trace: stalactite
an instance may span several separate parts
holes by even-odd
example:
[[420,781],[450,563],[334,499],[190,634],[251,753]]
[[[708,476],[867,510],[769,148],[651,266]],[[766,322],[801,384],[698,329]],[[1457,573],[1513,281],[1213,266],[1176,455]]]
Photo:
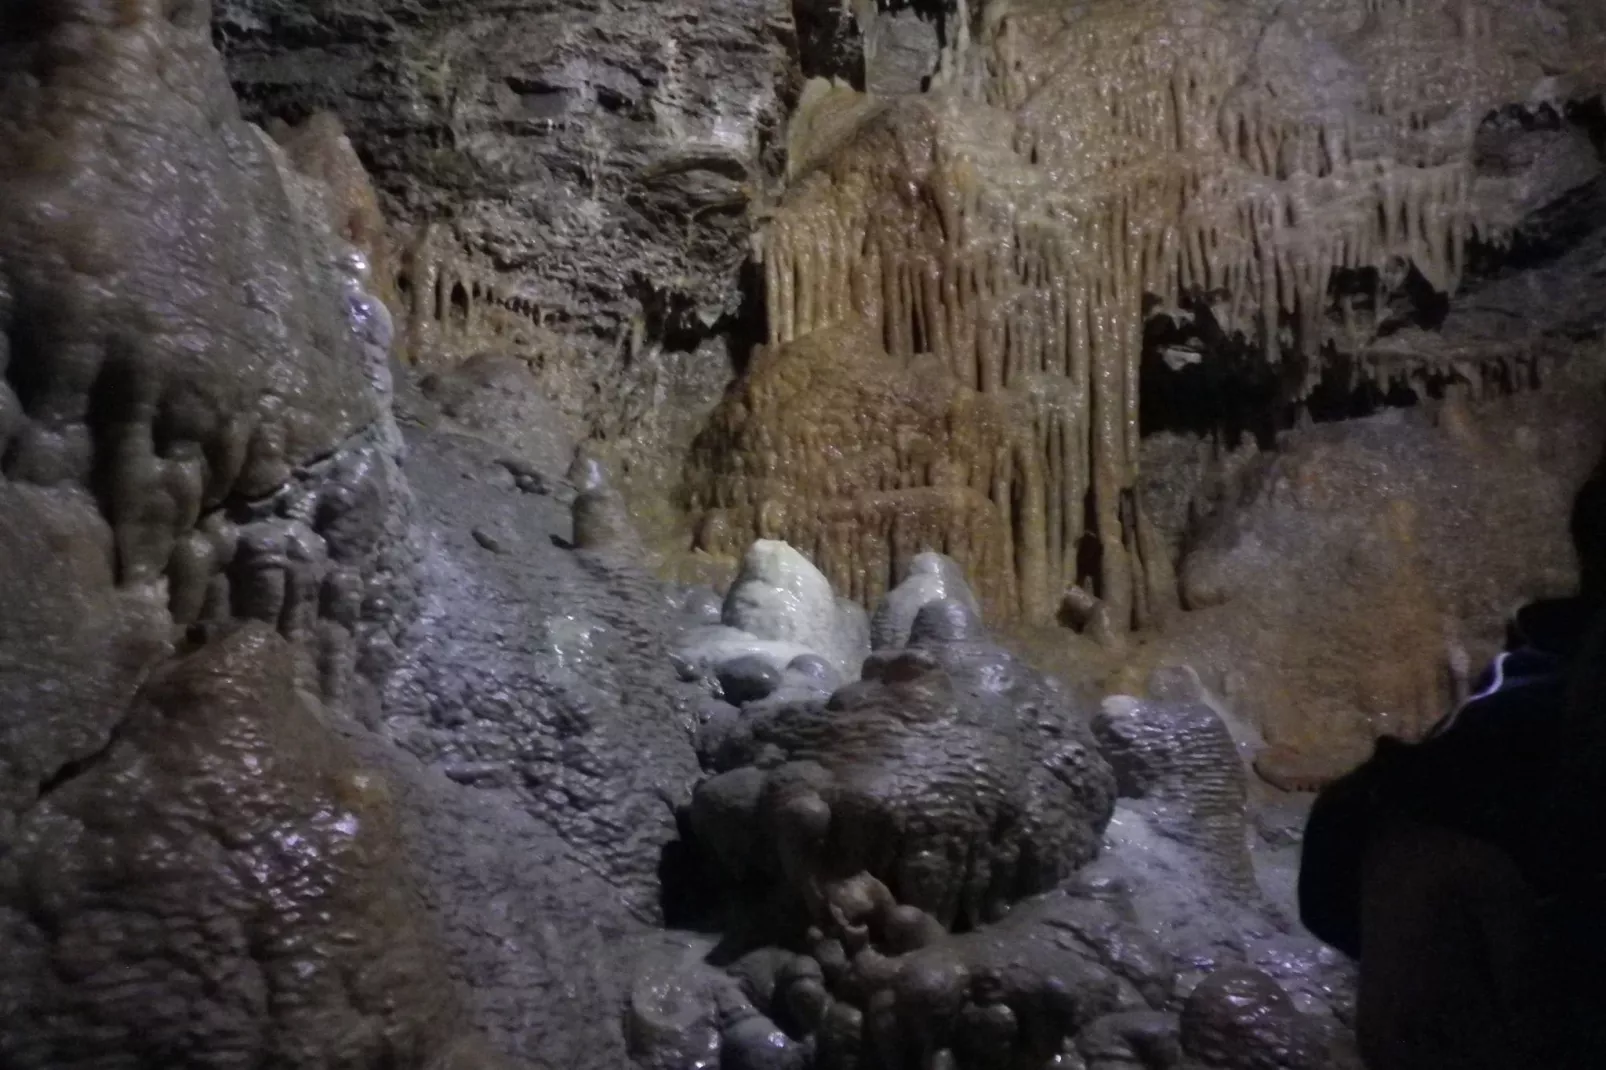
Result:
[[404,241],[393,265],[387,264],[386,284],[399,307],[399,352],[409,362],[437,365],[456,363],[496,345],[514,349],[548,341],[545,310],[527,295],[509,292],[499,271],[465,250],[448,228],[425,224]]
[[[1171,565],[1137,502],[1138,386],[1146,297],[1172,307],[1185,295],[1212,295],[1219,325],[1256,343],[1266,362],[1294,361],[1308,391],[1320,380],[1322,354],[1335,343],[1376,332],[1351,306],[1330,314],[1334,273],[1408,262],[1438,291],[1453,291],[1464,267],[1467,240],[1480,229],[1470,156],[1476,115],[1528,90],[1506,36],[1514,31],[1457,0],[1322,0],[1320,15],[1345,40],[1347,71],[1335,104],[1257,58],[1273,6],[1216,1],[1092,0],[1082,5],[1008,5],[986,19],[986,33],[946,56],[938,90],[918,99],[875,105],[842,86],[810,86],[788,140],[802,167],[761,241],[770,348],[745,393],[722,408],[690,472],[700,506],[744,512],[719,528],[737,541],[752,535],[755,502],[788,500],[788,535],[857,597],[870,598],[889,581],[892,558],[943,548],[963,561],[999,616],[1049,620],[1072,583],[1095,592],[1118,629],[1160,619],[1174,600]],[[930,381],[858,391],[856,414],[822,417],[801,454],[767,452],[759,482],[727,452],[754,448],[758,423],[783,438],[805,432],[780,406],[777,382],[791,399],[828,338],[882,378],[902,374]],[[1390,373],[1356,361],[1353,372],[1383,382]],[[889,434],[930,435],[927,450]]]

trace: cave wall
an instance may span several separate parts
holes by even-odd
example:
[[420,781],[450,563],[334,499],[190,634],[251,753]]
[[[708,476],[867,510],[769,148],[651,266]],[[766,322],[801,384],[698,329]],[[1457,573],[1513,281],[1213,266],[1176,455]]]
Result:
[[7,7],[0,18],[0,673],[0,1060],[14,1067],[208,1065],[266,1058],[278,1065],[483,1066],[432,921],[421,911],[386,777],[352,753],[332,720],[381,669],[369,656],[407,621],[405,558],[391,542],[407,512],[382,374],[389,340],[358,263],[335,237],[331,192],[296,172],[276,143],[241,119],[210,39],[208,3]]
[[[144,13],[110,26],[72,5],[49,17],[8,19],[4,41],[6,129],[0,152],[0,361],[4,491],[7,500],[7,582],[20,586],[4,600],[6,647],[19,651],[10,700],[37,712],[6,735],[9,804],[104,742],[105,730],[86,727],[131,690],[143,668],[198,624],[244,618],[268,622],[298,643],[300,677],[309,689],[333,694],[351,682],[362,651],[384,625],[362,609],[378,588],[396,476],[385,455],[383,399],[369,380],[374,358],[353,328],[330,226],[274,143],[240,120],[207,33],[206,5],[182,5],[167,19]],[[120,677],[107,691],[74,692],[83,668]]]
[[391,265],[405,352],[424,366],[451,364],[486,351],[527,361],[576,434],[622,440],[621,467],[655,464],[666,449],[682,447],[732,372],[727,335],[741,332],[743,290],[738,284],[751,233],[749,208],[762,200],[779,165],[780,136],[790,82],[793,24],[787,0],[740,0],[717,4],[680,0],[584,5],[558,0],[488,7],[469,1],[422,6],[401,0],[368,0],[331,7],[273,0],[224,0],[216,6],[215,33],[248,118],[297,120],[326,109],[343,120],[399,234]]
[[[783,512],[794,519],[784,537],[814,548],[825,571],[854,574],[853,589],[872,597],[896,581],[910,553],[941,546],[957,554],[1006,619],[1052,622],[1069,587],[1098,596],[1118,632],[1164,620],[1175,584],[1139,493],[1141,370],[1155,315],[1192,325],[1167,355],[1186,365],[1247,347],[1272,382],[1270,404],[1295,405],[1333,375],[1390,389],[1447,377],[1481,389],[1486,371],[1475,363],[1375,348],[1397,289],[1454,294],[1474,244],[1501,246],[1530,202],[1563,191],[1531,176],[1586,181],[1599,171],[1585,137],[1559,138],[1581,165],[1478,169],[1485,118],[1506,104],[1562,106],[1600,91],[1600,20],[1588,11],[1517,4],[1313,2],[1299,4],[1125,3],[989,3],[950,25],[926,93],[880,97],[821,80],[809,83],[789,129],[788,191],[759,235],[769,353],[717,411],[689,470],[690,502],[702,525],[699,550],[728,557]],[[844,422],[860,429],[819,450],[798,434],[759,377],[804,378],[777,368],[818,358],[799,341],[861,320],[894,361],[991,400],[973,412],[1007,411],[1009,433],[937,464],[927,451],[884,442],[885,413],[866,408]],[[973,509],[958,506],[932,525],[931,547],[905,547],[911,512],[870,499],[937,495],[955,503],[975,495],[991,501],[1008,551],[973,560]]]

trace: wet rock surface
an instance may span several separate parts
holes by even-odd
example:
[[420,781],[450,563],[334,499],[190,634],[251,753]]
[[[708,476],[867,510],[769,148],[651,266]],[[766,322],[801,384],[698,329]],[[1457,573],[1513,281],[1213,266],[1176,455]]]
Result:
[[449,365],[484,351],[530,360],[565,418],[634,445],[627,453],[647,471],[669,475],[672,449],[683,447],[729,377],[733,358],[723,338],[740,317],[739,277],[752,229],[748,211],[777,173],[790,66],[791,14],[786,0],[738,0],[712,5],[690,0],[637,0],[601,6],[551,0],[492,8],[469,1],[421,6],[402,0],[364,0],[332,10],[278,0],[218,0],[214,25],[232,80],[251,119],[298,118],[323,109],[339,113],[376,184],[386,214],[402,232],[389,273],[396,282],[398,322],[410,354],[432,366]]
[[[290,1066],[486,1067],[508,1060],[612,1068],[627,1060],[620,1017],[594,1011],[621,1000],[631,942],[655,907],[657,851],[671,835],[677,747],[687,785],[696,763],[669,694],[622,671],[604,709],[652,711],[622,734],[643,744],[628,775],[660,781],[596,788],[631,834],[615,836],[593,809],[572,825],[550,820],[587,790],[570,781],[536,801],[492,747],[416,748],[436,765],[426,768],[382,734],[408,723],[405,698],[384,713],[381,682],[424,678],[432,647],[412,631],[420,591],[436,596],[449,554],[518,558],[520,534],[541,531],[544,572],[515,564],[491,575],[524,610],[565,585],[613,592],[599,619],[638,646],[669,610],[656,585],[545,540],[567,511],[532,490],[537,472],[481,439],[466,441],[463,461],[421,448],[413,465],[389,408],[398,399],[418,435],[431,407],[390,364],[391,323],[330,173],[296,170],[318,154],[280,145],[240,121],[208,36],[206,4],[132,8],[110,22],[85,5],[63,5],[24,21],[0,15],[6,134],[0,138],[0,474],[0,709],[0,921],[8,953],[0,970],[0,1063],[22,1066],[261,1062]],[[495,634],[447,635],[494,675],[511,677],[506,656],[552,660],[552,683],[508,704],[551,763],[605,779],[621,768],[586,764],[587,681],[562,677],[601,642],[592,623],[558,612],[513,625],[531,645],[498,659]],[[450,548],[435,554],[430,519],[415,520],[410,473],[450,518]],[[492,628],[508,619],[461,606],[464,617]],[[503,497],[532,503],[533,515],[497,511]]]
[[265,1059],[285,1067],[408,1065],[446,1068],[490,1065],[442,971],[437,936],[418,909],[410,857],[397,833],[393,783],[355,761],[313,702],[294,688],[293,648],[264,625],[249,624],[154,673],[128,708],[105,750],[38,801],[18,824],[0,861],[0,929],[7,951],[0,969],[0,1060],[15,1067],[155,1066],[177,1053],[198,1065]]
[[427,374],[419,384],[421,392],[456,426],[505,446],[511,459],[550,475],[560,474],[574,453],[574,434],[563,414],[543,396],[541,384],[526,362],[516,357],[481,353],[450,369]]
[[965,628],[923,637],[918,620],[913,646],[871,658],[862,681],[842,687],[825,702],[778,703],[748,709],[713,750],[715,776],[698,787],[691,806],[692,827],[705,829],[709,848],[739,884],[753,875],[779,881],[779,894],[804,894],[803,911],[819,922],[824,905],[808,902],[809,889],[843,879],[868,879],[888,901],[923,910],[944,927],[973,926],[1002,915],[1012,900],[1049,888],[1092,855],[1112,798],[1113,780],[1087,735],[1085,720],[1054,686],[987,640],[961,603],[937,603],[922,612],[928,617],[947,612],[968,622]]
[[[479,789],[513,793],[538,820],[557,831],[591,867],[614,882],[645,917],[657,913],[659,853],[675,834],[673,809],[697,772],[690,731],[696,688],[679,684],[667,666],[672,609],[667,590],[636,564],[555,545],[569,536],[569,513],[550,498],[484,484],[498,468],[496,447],[462,436],[438,434],[411,440],[407,472],[420,504],[413,537],[418,542],[419,618],[404,637],[384,699],[384,732],[406,750],[455,779]],[[471,534],[479,526],[505,533],[505,553],[485,554]]]
[[1119,794],[1142,808],[1151,826],[1169,840],[1197,855],[1219,894],[1252,898],[1258,894],[1246,836],[1249,800],[1247,776],[1227,727],[1204,703],[1138,699],[1112,695],[1092,721],[1093,734],[1115,774]]
[[1465,692],[1472,676],[1501,649],[1508,613],[1527,600],[1566,593],[1576,580],[1565,525],[1572,495],[1598,456],[1601,367],[1597,350],[1586,345],[1547,367],[1545,385],[1520,397],[1446,402],[1289,432],[1276,449],[1248,459],[1233,480],[1234,497],[1194,533],[1179,570],[1182,594],[1191,611],[1176,619],[1160,641],[1164,653],[1207,668],[1212,687],[1265,736],[1256,768],[1280,788],[1309,791],[1364,758],[1381,733],[1415,739]]
[[[1491,274],[1440,324],[1380,312],[1364,379],[1390,382],[1388,367],[1453,369],[1455,381],[1413,413],[1299,431],[1204,465],[1186,444],[1142,510],[1124,498],[1138,439],[1103,457],[1121,435],[1062,425],[1049,436],[1078,507],[1091,489],[1105,515],[1081,520],[1004,430],[1018,419],[904,361],[958,323],[917,280],[885,292],[891,332],[802,322],[836,307],[804,283],[848,276],[812,253],[844,238],[793,221],[760,258],[778,274],[771,312],[817,328],[755,395],[801,436],[823,502],[863,491],[856,513],[730,493],[771,473],[767,459],[708,491],[747,510],[713,542],[740,570],[728,591],[674,589],[653,578],[624,488],[678,461],[755,325],[738,273],[781,162],[777,127],[792,59],[898,94],[963,75],[968,28],[941,4],[659,3],[482,5],[218,3],[63,4],[0,12],[0,954],[0,1066],[210,1065],[838,1070],[1078,1067],[1088,1070],[1352,1070],[1355,969],[1293,926],[1287,909],[1305,802],[1248,777],[1300,789],[1325,776],[1327,731],[1413,728],[1455,690],[1513,596],[1555,587],[1563,499],[1598,435],[1599,376],[1574,356],[1603,323],[1584,298],[1602,254],[1598,236],[1565,221],[1598,217],[1599,165],[1581,122],[1498,116],[1477,134],[1478,189],[1510,202],[1521,274]],[[1067,619],[1108,656],[1158,659],[1147,695],[1094,704],[1020,660],[983,626],[977,592]],[[976,334],[982,381],[1000,354],[1065,342],[1043,300],[996,345]],[[796,165],[841,115],[864,104],[816,83]],[[265,133],[242,122],[208,37],[215,29],[253,115],[295,119]],[[1162,645],[1121,647],[1129,625],[1160,629],[1209,671],[1186,670]],[[918,149],[936,117],[914,108],[876,145]],[[870,426],[875,448],[846,464],[831,429]],[[621,445],[668,444],[643,467],[617,464]],[[1066,536],[1053,563],[1013,535]],[[753,457],[786,458],[758,421]],[[945,459],[909,442],[965,440]],[[814,531],[806,553],[766,536]],[[1499,540],[1460,539],[1474,523],[1502,529]],[[1606,29],[1580,8],[1568,32]],[[1006,369],[1037,404],[1043,383]],[[932,196],[975,189],[963,173]]]

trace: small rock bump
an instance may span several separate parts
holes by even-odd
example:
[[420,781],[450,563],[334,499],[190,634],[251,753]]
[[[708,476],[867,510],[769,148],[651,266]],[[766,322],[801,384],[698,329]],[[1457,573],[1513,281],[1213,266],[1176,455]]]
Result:
[[814,654],[806,654],[793,658],[787,666],[789,670],[816,681],[828,689],[832,689],[841,683],[841,677],[826,659]]
[[731,1025],[723,1032],[719,1061],[720,1070],[799,1070],[807,1064],[807,1050],[790,1038],[771,1021],[759,1015],[753,1015]]
[[710,587],[696,587],[686,591],[680,605],[680,612],[691,624],[712,626],[720,624],[723,599]]
[[623,550],[635,546],[635,534],[627,506],[622,496],[610,487],[604,485],[582,491],[575,499],[572,506],[573,544],[579,550]]
[[716,674],[723,696],[729,702],[739,706],[767,697],[781,685],[783,674],[765,659],[757,655],[744,655],[725,662],[718,666]]
[[577,452],[566,474],[566,481],[578,492],[582,493],[600,490],[609,484],[607,468],[600,458],[583,446]]
[[910,643],[955,642],[978,639],[986,635],[978,613],[963,601],[955,599],[942,599],[923,606],[916,615],[910,633]]

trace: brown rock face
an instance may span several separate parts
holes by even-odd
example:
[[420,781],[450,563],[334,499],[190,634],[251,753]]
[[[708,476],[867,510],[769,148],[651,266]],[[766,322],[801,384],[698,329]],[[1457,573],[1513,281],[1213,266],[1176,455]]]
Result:
[[[1294,4],[1108,0],[1082,5],[980,3],[969,26],[953,24],[929,93],[887,101],[821,82],[810,83],[789,134],[789,190],[760,237],[769,341],[783,347],[843,327],[922,378],[938,367],[992,404],[974,406],[978,426],[950,426],[958,478],[934,475],[918,442],[889,459],[850,451],[832,484],[818,479],[788,507],[814,520],[796,541],[821,547],[827,574],[856,572],[862,544],[883,537],[883,511],[858,508],[860,486],[882,484],[904,491],[958,483],[991,501],[1008,551],[991,562],[968,562],[978,588],[1004,593],[996,612],[1035,623],[1052,619],[1065,588],[1077,583],[1103,600],[1118,631],[1163,617],[1172,594],[1170,563],[1137,498],[1139,385],[1145,321],[1155,309],[1176,309],[1205,336],[1247,342],[1271,368],[1283,401],[1303,397],[1323,379],[1331,354],[1362,355],[1381,326],[1387,291],[1411,276],[1441,294],[1456,289],[1474,236],[1499,241],[1525,191],[1507,175],[1480,175],[1473,164],[1480,118],[1503,103],[1590,93],[1600,84],[1598,19],[1580,12],[1556,35],[1537,30],[1529,6],[1315,0]],[[739,484],[767,478],[776,457],[822,455],[790,417],[753,416],[742,455],[720,465]],[[1433,361],[1362,360],[1354,374],[1388,384],[1447,370]],[[706,510],[761,503],[765,490],[739,485],[698,499]],[[900,424],[901,416],[869,406],[820,428]],[[1345,297],[1351,279],[1377,277],[1379,293]],[[985,433],[992,412],[1007,413],[1007,443]],[[743,536],[763,530],[755,510]]]
[[268,132],[283,149],[296,171],[315,182],[324,217],[332,234],[365,257],[374,291],[397,314],[403,308],[395,287],[396,268],[390,235],[375,190],[338,116],[331,112],[318,112],[295,127],[282,122],[269,123]]
[[1447,427],[1443,412],[1395,412],[1361,421],[1322,425],[1284,435],[1277,451],[1249,461],[1235,478],[1232,500],[1191,539],[1179,570],[1186,612],[1155,643],[1167,656],[1215,671],[1231,706],[1258,726],[1268,745],[1255,764],[1262,775],[1283,788],[1315,788],[1366,757],[1379,734],[1415,739],[1461,698],[1474,674],[1504,645],[1507,616],[1524,601],[1570,593],[1577,573],[1565,522],[1570,503],[1599,450],[1600,362],[1582,354],[1569,368],[1530,394],[1471,404],[1465,428]]
[[361,1066],[464,1067],[481,1064],[468,1044],[455,1039],[461,1010],[438,972],[442,951],[425,931],[401,850],[385,780],[357,764],[306,697],[295,690],[292,648],[263,625],[252,625],[164,668],[148,681],[106,748],[50,789],[23,818],[0,866],[0,926],[8,950],[0,967],[0,1060],[14,1067],[208,1065],[264,1060],[285,1067]]
[[866,325],[850,323],[760,350],[743,381],[720,403],[689,464],[693,508],[704,515],[699,549],[715,555],[739,556],[754,536],[784,540],[819,563],[836,591],[874,606],[896,582],[916,554],[933,548],[950,555],[981,581],[976,592],[988,607],[1003,613],[1015,604],[1008,522],[988,496],[995,480],[1012,477],[1016,463],[1006,411],[934,361],[904,363],[888,357]]

